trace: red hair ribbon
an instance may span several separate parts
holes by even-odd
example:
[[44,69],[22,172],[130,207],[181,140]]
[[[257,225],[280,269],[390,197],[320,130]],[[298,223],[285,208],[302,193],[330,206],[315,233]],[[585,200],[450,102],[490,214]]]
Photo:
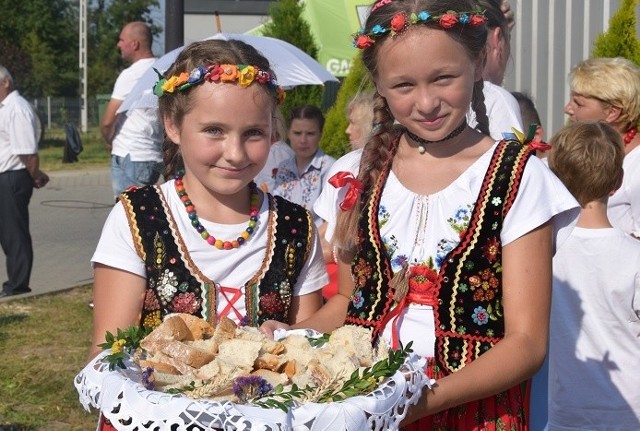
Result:
[[535,140],[528,143],[533,149],[543,151],[547,151],[551,149],[551,145],[545,142],[541,141],[535,141]]
[[355,178],[351,172],[342,171],[337,173],[329,179],[329,184],[336,188],[340,188],[348,186],[348,190],[344,199],[339,206],[344,211],[349,211],[356,204],[357,200],[364,189],[363,185],[359,180]]

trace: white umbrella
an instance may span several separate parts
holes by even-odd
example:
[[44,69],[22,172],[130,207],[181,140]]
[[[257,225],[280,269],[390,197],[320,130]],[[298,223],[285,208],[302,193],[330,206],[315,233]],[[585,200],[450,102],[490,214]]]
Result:
[[[303,51],[291,44],[279,39],[268,37],[243,34],[223,33],[218,33],[207,39],[228,40],[239,40],[253,46],[268,59],[276,75],[278,84],[286,89],[301,85],[322,85],[326,82],[339,80],[318,62]],[[152,88],[158,78],[154,68],[162,72],[166,71],[173,63],[184,46],[172,50],[156,60],[152,66],[142,76],[118,109],[118,114],[133,108],[150,108],[157,107],[158,103],[157,97],[152,93]]]

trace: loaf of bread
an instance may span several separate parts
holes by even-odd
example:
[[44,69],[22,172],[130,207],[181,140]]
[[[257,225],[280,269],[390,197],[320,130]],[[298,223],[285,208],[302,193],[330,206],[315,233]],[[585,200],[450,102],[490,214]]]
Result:
[[189,314],[184,313],[180,313],[176,315],[181,318],[185,323],[189,331],[188,336],[184,339],[187,341],[191,341],[208,339],[212,337],[214,333],[214,327],[205,320],[196,316]]
[[161,348],[161,352],[174,359],[195,368],[199,368],[212,361],[216,356],[212,353],[195,347],[191,344],[189,344],[179,341],[173,340],[165,343]]
[[181,390],[185,395],[197,398],[205,397],[209,399],[237,401],[232,391],[233,383],[237,377],[253,375],[260,376],[273,386],[296,384],[299,388],[318,387],[318,395],[326,388],[333,387],[347,381],[352,373],[362,367],[371,366],[382,353],[374,351],[371,344],[371,330],[354,326],[346,326],[336,329],[321,348],[314,347],[305,335],[292,334],[280,341],[274,341],[254,327],[240,327],[225,316],[214,327],[204,320],[194,316],[178,313],[167,316],[163,322],[141,342],[142,354],[138,355],[140,367],[151,367],[157,372],[156,387],[160,390],[175,388]]
[[148,352],[154,353],[160,350],[164,343],[172,341],[181,341],[189,337],[190,331],[183,319],[177,315],[170,315],[165,318],[165,320],[139,343],[141,347]]

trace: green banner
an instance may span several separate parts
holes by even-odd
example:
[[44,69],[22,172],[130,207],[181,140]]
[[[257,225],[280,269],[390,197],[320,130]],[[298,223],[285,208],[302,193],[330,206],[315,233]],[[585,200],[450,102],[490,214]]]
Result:
[[371,2],[366,0],[304,0],[304,12],[303,17],[308,21],[312,34],[315,38],[319,49],[318,61],[330,72],[338,77],[343,77],[348,74],[353,57],[357,54],[358,50],[354,48],[352,35],[362,27],[366,18]]
[[[371,2],[367,0],[302,0],[304,7],[303,17],[309,24],[311,33],[319,50],[317,61],[336,77],[345,77],[349,71],[354,57],[359,51],[353,47],[352,34],[358,31],[364,24]],[[250,30],[248,34],[261,35],[261,26]]]

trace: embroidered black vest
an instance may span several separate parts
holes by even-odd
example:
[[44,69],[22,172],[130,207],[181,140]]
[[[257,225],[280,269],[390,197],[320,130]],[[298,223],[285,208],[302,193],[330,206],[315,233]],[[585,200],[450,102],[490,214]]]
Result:
[[[165,315],[174,312],[182,312],[196,315],[216,324],[216,284],[195,267],[159,186],[147,186],[122,193],[120,198],[124,206],[137,252],[146,265],[147,279],[147,289],[140,324],[150,328],[156,327]],[[246,325],[257,326],[269,319],[288,322],[293,289],[310,252],[313,241],[312,217],[306,209],[282,198],[267,195],[269,200],[269,219],[267,248],[262,267],[245,285]]]
[[[501,243],[500,236],[504,219],[516,196],[525,165],[532,153],[530,148],[515,141],[502,141],[497,145],[486,173],[466,231],[461,234],[461,241],[447,256],[440,268],[436,285],[438,306],[434,308],[436,331],[435,361],[440,371],[446,374],[456,371],[475,359],[504,337],[504,321],[502,313]],[[372,327],[374,340],[381,334],[385,317],[394,305],[394,289],[389,285],[393,275],[390,262],[380,235],[378,211],[383,188],[391,168],[391,156],[369,195],[363,197],[363,210],[359,220],[357,252],[352,263],[352,272],[356,285],[345,323]],[[358,276],[364,272],[370,276],[366,277]]]

